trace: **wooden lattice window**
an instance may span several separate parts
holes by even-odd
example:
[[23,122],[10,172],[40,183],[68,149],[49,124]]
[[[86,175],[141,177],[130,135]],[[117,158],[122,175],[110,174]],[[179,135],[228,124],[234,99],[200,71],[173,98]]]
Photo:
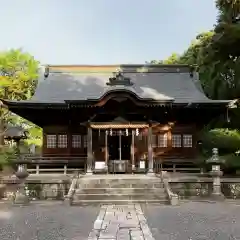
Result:
[[67,135],[65,134],[61,134],[63,135],[58,135],[58,148],[67,148]]
[[72,135],[72,148],[81,148],[81,135]]
[[152,146],[153,148],[157,147],[157,135],[152,135]]
[[192,135],[190,134],[184,134],[183,137],[183,147],[187,148],[191,148],[192,146]]
[[158,137],[158,146],[159,148],[163,148],[167,147],[168,143],[168,134],[166,133],[162,134],[159,134]]
[[47,140],[47,148],[56,148],[57,142],[57,136],[55,135],[47,135],[46,142]]
[[176,148],[180,148],[182,145],[182,143],[181,134],[173,134],[172,137],[172,147]]

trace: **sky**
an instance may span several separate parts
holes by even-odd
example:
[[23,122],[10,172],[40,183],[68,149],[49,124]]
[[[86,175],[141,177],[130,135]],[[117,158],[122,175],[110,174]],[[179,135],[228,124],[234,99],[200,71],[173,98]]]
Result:
[[211,29],[216,21],[217,11],[213,0],[109,0],[0,0],[1,11],[0,18],[0,51],[7,50],[13,48],[21,48],[32,55],[43,64],[140,64],[150,60],[165,59],[174,52],[181,53],[186,49],[198,33]]

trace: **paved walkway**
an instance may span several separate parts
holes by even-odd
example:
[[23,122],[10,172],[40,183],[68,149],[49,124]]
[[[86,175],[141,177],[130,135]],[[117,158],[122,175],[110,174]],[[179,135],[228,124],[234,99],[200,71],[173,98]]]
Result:
[[92,231],[89,235],[88,240],[154,240],[146,221],[141,208],[139,204],[134,204],[136,205],[118,206],[112,205],[104,206],[101,208],[98,216],[94,224],[94,227]]

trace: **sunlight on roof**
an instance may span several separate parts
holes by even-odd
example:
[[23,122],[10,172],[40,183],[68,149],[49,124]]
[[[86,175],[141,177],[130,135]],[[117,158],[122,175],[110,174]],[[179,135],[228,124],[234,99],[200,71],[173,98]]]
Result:
[[155,89],[147,87],[139,87],[141,88],[143,92],[141,94],[142,97],[149,98],[157,99],[166,100],[171,100],[172,98],[161,93],[160,93]]

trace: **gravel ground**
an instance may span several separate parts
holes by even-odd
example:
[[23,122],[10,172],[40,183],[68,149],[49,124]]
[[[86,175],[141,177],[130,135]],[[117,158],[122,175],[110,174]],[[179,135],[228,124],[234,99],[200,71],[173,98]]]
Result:
[[[188,202],[175,207],[173,206],[148,206],[142,207],[150,229],[156,240],[232,240],[236,239],[240,240],[240,206],[232,203],[214,203]],[[64,206],[59,203],[53,202],[46,202],[42,203],[38,202],[25,207],[17,207],[0,204],[0,240],[82,240],[87,239],[99,212],[99,207],[74,207]]]
[[100,209],[96,207],[86,207],[88,208],[63,206],[58,203],[50,202],[52,203],[45,203],[41,204],[37,203],[32,203],[31,206],[21,207],[16,206],[7,207],[0,204],[0,240],[83,240],[87,238]]
[[156,240],[229,240],[240,239],[240,206],[227,203],[212,203],[190,202],[175,207],[167,206],[151,206],[143,207],[144,212],[148,222],[149,227]]

